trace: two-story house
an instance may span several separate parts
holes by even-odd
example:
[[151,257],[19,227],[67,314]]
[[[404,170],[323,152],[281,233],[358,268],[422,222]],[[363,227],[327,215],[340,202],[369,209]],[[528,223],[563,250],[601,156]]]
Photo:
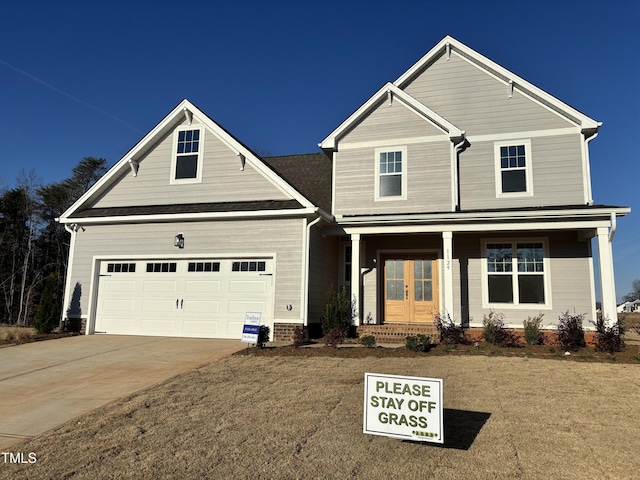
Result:
[[436,312],[469,326],[481,326],[484,313],[501,311],[511,327],[522,327],[522,319],[542,313],[550,325],[567,309],[596,319],[592,238],[597,238],[603,316],[617,318],[611,243],[616,229],[616,218],[629,213],[629,208],[593,204],[588,149],[602,125],[450,37],[446,37],[393,83],[387,83],[320,143],[321,153],[262,159],[185,99],[60,218],[72,234],[70,261],[65,297],[66,318],[86,321],[86,332],[239,338],[245,312],[260,312],[277,339],[288,338],[295,325],[310,327],[319,324],[327,287],[347,285],[357,307],[357,324],[376,330],[415,331],[431,325]]

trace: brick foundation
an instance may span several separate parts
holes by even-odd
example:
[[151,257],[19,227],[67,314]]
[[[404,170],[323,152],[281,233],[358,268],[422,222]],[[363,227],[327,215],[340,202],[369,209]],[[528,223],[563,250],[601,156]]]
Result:
[[78,332],[82,334],[86,333],[86,318],[65,318],[62,327],[63,331],[68,332]]
[[295,328],[300,327],[304,328],[305,338],[307,338],[307,328],[301,324],[297,323],[274,323],[273,340],[275,341],[290,342],[294,342]]

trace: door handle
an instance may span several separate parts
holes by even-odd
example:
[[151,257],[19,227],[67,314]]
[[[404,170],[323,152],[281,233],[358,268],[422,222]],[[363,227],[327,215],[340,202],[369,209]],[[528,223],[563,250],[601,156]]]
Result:
[[405,285],[405,299],[408,299],[408,285]]
[[179,306],[179,299],[176,299],[176,310]]
[[181,299],[180,303],[180,307],[182,310],[183,306],[183,299]]

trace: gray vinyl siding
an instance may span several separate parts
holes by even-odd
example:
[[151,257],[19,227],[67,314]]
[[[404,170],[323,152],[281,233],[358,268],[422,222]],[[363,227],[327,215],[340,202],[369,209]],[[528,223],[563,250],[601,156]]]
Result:
[[[374,147],[367,148],[347,149],[338,152],[336,156],[335,175],[335,207],[334,214],[343,215],[451,211],[451,152],[449,139],[444,135],[441,142],[420,143],[407,145],[406,171],[407,179],[407,199],[375,201],[375,169],[377,160]],[[389,146],[404,146],[390,141]]]
[[403,89],[412,96],[458,127],[466,131],[467,135],[479,135],[571,127],[575,125],[518,92],[517,85],[511,98],[506,84],[452,52],[450,60],[443,56],[437,59]]
[[[204,135],[202,183],[170,184],[173,149],[173,131],[161,138],[139,161],[138,175],[134,177],[130,169],[125,169],[115,184],[93,205],[97,207],[116,207],[136,205],[156,205],[188,203],[289,199],[265,177],[247,162],[244,171],[240,170],[241,166],[239,157],[223,143],[211,131],[206,130]],[[194,122],[193,127],[199,126]]]
[[591,284],[592,274],[589,241],[578,241],[576,232],[534,232],[515,235],[511,232],[492,232],[484,234],[454,234],[454,319],[474,327],[482,327],[483,316],[489,313],[491,309],[482,307],[483,284],[486,280],[482,273],[482,239],[548,238],[550,269],[547,273],[550,281],[551,308],[539,307],[510,309],[504,308],[495,310],[505,314],[505,322],[515,328],[521,328],[524,318],[544,313],[544,326],[556,324],[560,315],[567,311],[578,314],[585,313],[587,318],[584,327],[591,327],[587,320],[593,320],[593,305],[595,301],[592,297]]
[[324,306],[326,302],[326,293],[330,285],[338,289],[338,237],[330,236],[323,236],[321,227],[317,225],[311,228],[310,237],[309,280],[309,286],[308,323],[320,323],[324,310]]
[[531,149],[526,160],[531,162],[533,196],[498,198],[496,194],[496,170],[494,152],[494,142],[474,142],[460,155],[459,170],[460,194],[460,205],[462,210],[490,208],[503,208],[537,206],[576,205],[585,203],[584,189],[581,136],[576,134],[531,138]]
[[394,139],[444,135],[443,132],[425,119],[420,117],[414,112],[397,100],[393,101],[391,105],[384,98],[371,113],[339,139],[340,144],[373,141],[393,141]]
[[[193,254],[194,258],[206,254],[236,254],[240,255],[263,254],[277,254],[274,274],[275,292],[274,320],[295,321],[301,318],[302,245],[303,219],[298,219],[171,223],[86,226],[78,232],[72,261],[71,290],[77,285],[80,289],[80,304],[81,312],[71,311],[72,317],[81,313],[84,317],[90,312],[89,295],[92,280],[91,273],[94,256],[114,255],[126,259],[137,256],[149,256],[158,255],[168,258],[173,255]],[[185,236],[185,249],[179,250],[173,246],[173,238],[179,231]],[[286,310],[287,303],[293,306],[291,311]]]

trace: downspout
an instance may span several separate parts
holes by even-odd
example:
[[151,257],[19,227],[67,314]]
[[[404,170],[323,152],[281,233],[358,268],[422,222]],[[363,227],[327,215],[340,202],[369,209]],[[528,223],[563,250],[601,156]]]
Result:
[[303,326],[308,326],[308,315],[309,293],[309,280],[310,258],[310,236],[311,228],[319,222],[323,217],[319,214],[319,216],[311,222],[307,224],[306,230],[305,247],[305,260],[303,282],[304,294],[302,315],[303,313]]
[[[65,319],[66,306],[69,305],[70,301],[69,297],[71,289],[71,283],[73,259],[75,247],[75,241],[78,228],[78,224],[64,224],[65,230],[70,233],[71,237],[70,241],[68,261],[65,283],[65,289],[61,317],[59,327],[62,327]],[[89,331],[88,324],[84,332],[86,333]]]
[[598,131],[595,131],[591,136],[587,137],[585,136],[585,159],[586,163],[587,193],[587,205],[593,205],[593,199],[591,183],[590,166],[589,143],[598,136]]
[[616,232],[617,224],[617,220],[616,213],[612,212],[610,217],[611,225],[611,226],[609,234],[609,240],[610,244],[612,242]]
[[459,154],[463,151],[466,140],[465,135],[465,131],[461,131],[461,140],[458,144],[454,144],[454,156],[455,154],[454,163],[454,193],[454,211],[459,211],[460,207],[460,199],[459,176]]

